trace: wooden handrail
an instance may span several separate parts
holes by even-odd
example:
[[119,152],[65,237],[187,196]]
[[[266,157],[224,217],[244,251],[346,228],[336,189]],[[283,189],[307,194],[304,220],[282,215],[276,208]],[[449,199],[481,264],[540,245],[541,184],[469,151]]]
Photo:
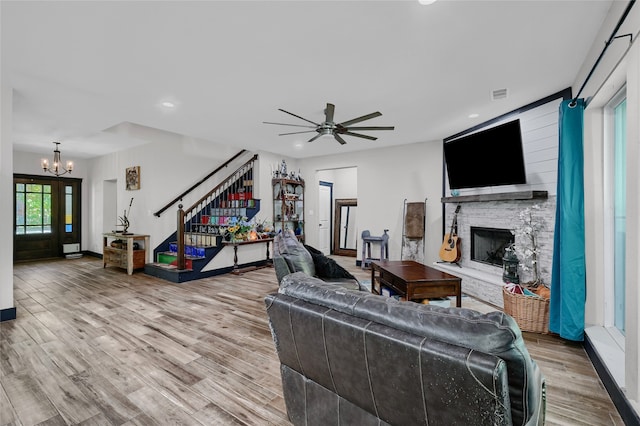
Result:
[[185,196],[218,172],[222,169],[226,167],[234,160],[247,151],[243,149],[213,171],[171,201],[161,209],[154,213],[154,216],[159,217],[166,210],[174,204],[179,201]]
[[[206,194],[197,201],[190,206],[189,208],[185,209],[185,214],[189,214],[199,205],[218,190],[222,186],[228,181],[226,180],[219,184]],[[253,154],[255,155],[241,166],[239,167],[232,173],[228,176],[233,176],[245,167],[258,159],[258,154]]]

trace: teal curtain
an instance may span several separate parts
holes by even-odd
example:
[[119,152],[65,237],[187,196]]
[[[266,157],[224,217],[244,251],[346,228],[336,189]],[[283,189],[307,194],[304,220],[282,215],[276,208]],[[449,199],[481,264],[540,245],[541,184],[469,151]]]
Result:
[[582,341],[584,337],[584,317],[586,294],[585,244],[584,221],[584,188],[583,133],[583,120],[585,104],[583,99],[578,99],[572,107],[571,100],[565,100],[560,104],[559,125],[559,143],[557,197],[551,284],[550,317],[549,329],[567,340]]

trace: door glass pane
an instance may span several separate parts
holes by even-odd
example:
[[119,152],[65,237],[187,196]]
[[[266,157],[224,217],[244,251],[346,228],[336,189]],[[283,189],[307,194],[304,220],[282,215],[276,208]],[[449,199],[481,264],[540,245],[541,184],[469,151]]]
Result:
[[[17,192],[16,195],[16,225],[25,225],[25,196],[24,192],[21,193]],[[21,186],[24,188],[24,185]]]
[[27,208],[26,225],[41,225],[43,217],[42,216],[42,194],[34,193],[27,193],[26,196],[27,204],[26,202]]
[[42,191],[42,185],[38,184],[27,184],[26,187],[26,191],[28,192],[32,192],[41,193]]
[[614,324],[624,335],[625,329],[625,285],[626,225],[626,99],[614,108],[614,203],[614,305],[615,309]]
[[73,190],[72,186],[66,186],[65,189],[65,232],[73,232]]
[[43,197],[42,209],[43,217],[43,224],[50,225],[51,225],[51,194],[44,194]]
[[52,228],[51,223],[52,218],[51,213],[52,202],[51,185],[31,184],[16,184],[15,200],[16,208],[16,234],[50,233]]

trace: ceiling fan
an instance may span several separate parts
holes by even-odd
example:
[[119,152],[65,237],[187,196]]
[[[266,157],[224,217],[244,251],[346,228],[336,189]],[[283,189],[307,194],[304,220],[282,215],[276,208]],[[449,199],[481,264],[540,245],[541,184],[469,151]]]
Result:
[[371,140],[375,140],[378,138],[354,132],[352,131],[385,130],[394,130],[394,126],[353,126],[351,125],[383,115],[379,112],[375,112],[356,118],[339,123],[334,122],[334,116],[335,106],[329,102],[324,110],[325,116],[325,121],[321,123],[317,123],[282,109],[278,110],[312,124],[314,126],[267,122],[262,122],[265,124],[272,124],[299,127],[310,128],[314,130],[284,133],[279,134],[279,136],[286,135],[317,132],[318,134],[307,142],[312,142],[320,137],[324,135],[332,135],[341,144],[347,144],[341,135],[347,135]]

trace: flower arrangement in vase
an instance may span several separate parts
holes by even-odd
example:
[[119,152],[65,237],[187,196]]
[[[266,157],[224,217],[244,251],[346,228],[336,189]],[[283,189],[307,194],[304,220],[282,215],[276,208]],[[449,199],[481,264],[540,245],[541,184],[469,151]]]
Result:
[[253,224],[249,221],[247,217],[241,216],[243,217],[232,217],[228,218],[226,225],[227,227],[227,231],[230,235],[232,240],[237,241],[246,239],[247,234],[252,230]]
[[510,231],[515,237],[515,241],[508,250],[513,251],[518,258],[520,267],[523,272],[532,273],[533,279],[529,284],[530,287],[536,287],[542,283],[538,258],[540,252],[538,242],[538,235],[545,227],[544,221],[537,212],[539,212],[541,206],[537,204],[520,211],[518,216],[520,225]]

